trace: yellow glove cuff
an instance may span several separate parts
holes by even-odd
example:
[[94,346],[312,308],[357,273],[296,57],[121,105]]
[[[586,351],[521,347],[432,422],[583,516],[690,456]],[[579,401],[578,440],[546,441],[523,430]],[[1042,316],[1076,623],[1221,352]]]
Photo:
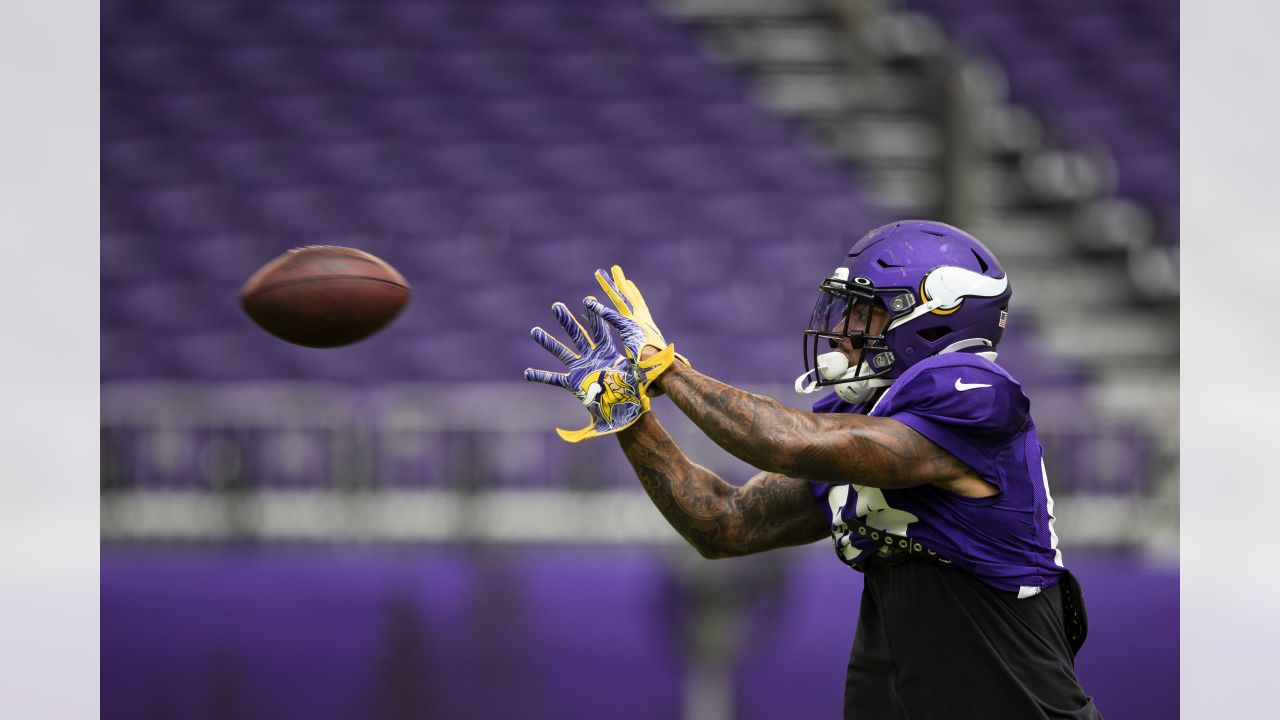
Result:
[[594,424],[590,424],[583,428],[571,431],[556,427],[556,432],[562,440],[571,443],[576,443],[586,439],[614,434],[634,424],[644,413],[649,411],[649,397],[642,392],[640,399],[644,409],[636,418],[624,425],[603,431],[597,430]]

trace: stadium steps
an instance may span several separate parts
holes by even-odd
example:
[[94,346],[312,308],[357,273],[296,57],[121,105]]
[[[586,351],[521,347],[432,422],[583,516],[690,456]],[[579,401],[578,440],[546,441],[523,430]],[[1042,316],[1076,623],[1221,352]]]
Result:
[[[1084,404],[1093,423],[1137,422],[1146,429],[1160,458],[1152,493],[1177,484],[1177,422],[1178,333],[1176,256],[1154,248],[1157,227],[1149,212],[1130,199],[1113,196],[1115,166],[1094,148],[1062,145],[1037,113],[1011,101],[1005,72],[992,59],[961,50],[932,17],[900,8],[897,3],[734,3],[717,0],[672,0],[665,7],[702,30],[716,56],[753,78],[760,103],[807,128],[817,145],[841,161],[879,207],[895,216],[944,217],[973,231],[993,249],[1015,281],[1016,332],[1035,334],[1050,367],[1061,363],[1083,369],[1087,383],[1068,394]],[[939,83],[939,65],[953,64],[965,94],[962,106],[971,117],[967,126],[949,124],[949,106],[938,101],[949,86]],[[1042,405],[1063,394],[1065,386],[1032,386]],[[1049,423],[1081,420],[1077,411],[1044,419]],[[954,155],[958,137],[967,139],[964,152]],[[960,206],[964,216],[948,215]]]

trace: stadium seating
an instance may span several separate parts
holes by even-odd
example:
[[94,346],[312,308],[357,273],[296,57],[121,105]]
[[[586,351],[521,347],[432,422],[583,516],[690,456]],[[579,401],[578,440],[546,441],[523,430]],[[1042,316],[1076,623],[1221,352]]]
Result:
[[[696,34],[639,0],[587,3],[443,0],[381,3],[205,0],[151,4],[107,0],[102,7],[102,378],[106,381],[339,381],[373,387],[390,381],[518,382],[524,366],[546,364],[549,358],[526,337],[529,326],[554,324],[547,306],[597,291],[590,272],[618,261],[641,283],[667,332],[698,365],[731,382],[785,386],[800,372],[799,337],[818,280],[857,234],[887,218],[865,204],[854,175],[813,154],[802,131],[760,109],[746,80],[708,58]],[[311,244],[350,244],[378,254],[399,268],[415,289],[411,304],[389,329],[355,347],[322,352],[288,345],[256,329],[237,307],[238,288],[258,266],[290,247]],[[1089,380],[1081,370],[1036,350],[1034,322],[1009,334],[1024,350],[1007,354],[1028,386],[1072,393]],[[1168,200],[1167,124],[1161,134],[1122,158],[1121,186],[1161,201]],[[1016,46],[1044,60],[1026,66],[1042,80],[1014,82],[1030,98],[1048,79],[1083,71],[1036,39]],[[990,11],[964,22],[981,38],[1032,22],[1035,17],[990,0]],[[1127,115],[1108,111],[1105,95],[1077,116],[1104,135],[1134,132]],[[1154,108],[1158,89],[1142,66],[1114,81]],[[1066,47],[1093,25],[1053,34]],[[943,13],[945,2],[921,3]]]
[[[710,280],[774,275],[775,253],[736,254],[728,267],[669,261],[690,238],[790,238],[796,233],[821,234],[834,259],[849,236],[875,221],[848,177],[806,156],[796,132],[752,106],[745,82],[711,62],[691,33],[640,3],[376,3],[255,3],[201,0],[152,6],[110,1],[103,6],[103,273],[104,379],[158,377],[215,380],[250,377],[340,377],[372,380],[519,377],[511,354],[490,354],[451,369],[404,360],[351,366],[273,340],[251,327],[234,306],[239,283],[258,265],[292,245],[321,243],[350,244],[380,252],[415,284],[415,300],[399,323],[373,342],[374,356],[407,359],[426,346],[417,331],[434,333],[432,341],[483,327],[488,342],[522,346],[528,326],[549,320],[541,309],[557,298],[575,300],[593,289],[589,273],[595,266],[623,260],[643,282],[707,288]],[[704,291],[686,314],[674,301],[656,303],[674,333],[749,310],[725,295]],[[798,310],[762,331],[796,329],[813,288],[814,268],[804,274],[774,278],[784,306]],[[773,355],[766,345],[736,372],[746,379],[784,381],[795,365],[794,352]],[[455,329],[428,318],[446,309]],[[498,247],[486,247],[477,237],[497,238]],[[604,240],[626,236],[644,245]]]

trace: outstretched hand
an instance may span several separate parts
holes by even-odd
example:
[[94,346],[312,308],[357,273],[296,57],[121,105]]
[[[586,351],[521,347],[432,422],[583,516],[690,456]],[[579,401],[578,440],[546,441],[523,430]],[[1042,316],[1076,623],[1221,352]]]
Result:
[[552,307],[557,320],[565,331],[576,352],[539,327],[532,328],[531,335],[535,341],[567,366],[566,373],[530,368],[525,370],[525,379],[563,388],[574,394],[588,411],[592,421],[586,427],[573,431],[556,428],[560,437],[569,442],[615,433],[633,424],[649,407],[649,401],[643,390],[645,373],[631,358],[619,351],[609,333],[605,318],[599,310],[609,310],[592,298],[587,298],[584,302],[589,329],[584,327],[563,303],[557,302]]

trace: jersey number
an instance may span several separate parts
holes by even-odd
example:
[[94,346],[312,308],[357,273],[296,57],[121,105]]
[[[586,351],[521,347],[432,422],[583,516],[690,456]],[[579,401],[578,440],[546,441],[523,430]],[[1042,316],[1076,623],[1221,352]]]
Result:
[[861,552],[852,545],[852,537],[848,526],[842,516],[843,510],[848,501],[850,489],[856,490],[857,497],[855,514],[865,524],[877,529],[900,535],[906,535],[909,524],[919,519],[914,514],[889,506],[882,491],[878,488],[867,487],[855,485],[838,485],[832,487],[828,494],[828,500],[832,513],[832,533],[838,554],[846,561],[853,561]]

